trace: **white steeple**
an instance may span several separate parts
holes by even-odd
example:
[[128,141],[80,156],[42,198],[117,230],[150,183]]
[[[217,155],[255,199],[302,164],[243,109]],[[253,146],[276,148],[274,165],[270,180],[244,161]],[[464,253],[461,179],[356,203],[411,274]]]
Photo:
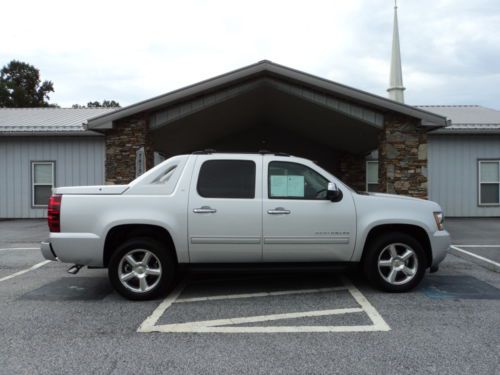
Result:
[[399,37],[398,25],[397,10],[397,4],[395,0],[394,13],[393,37],[392,46],[391,62],[390,75],[390,80],[389,87],[387,90],[389,93],[389,98],[395,101],[399,102],[404,103],[404,92],[405,88],[403,85],[402,74],[401,59]]

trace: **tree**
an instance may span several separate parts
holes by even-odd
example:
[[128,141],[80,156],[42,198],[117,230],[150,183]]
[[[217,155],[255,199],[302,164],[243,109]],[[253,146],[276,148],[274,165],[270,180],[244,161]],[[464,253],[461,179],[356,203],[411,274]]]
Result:
[[90,102],[86,105],[90,108],[116,108],[120,107],[120,104],[117,102],[113,100],[103,100],[102,104],[97,101],[93,102]]
[[55,106],[48,103],[50,92],[54,92],[53,84],[50,80],[41,82],[39,70],[29,64],[14,59],[10,63],[3,67],[0,73],[0,107],[17,107],[21,108],[30,107],[44,107]]
[[119,103],[113,100],[103,100],[102,103],[98,101],[90,102],[88,102],[86,106],[84,105],[74,104],[73,103],[72,108],[117,108],[121,107]]

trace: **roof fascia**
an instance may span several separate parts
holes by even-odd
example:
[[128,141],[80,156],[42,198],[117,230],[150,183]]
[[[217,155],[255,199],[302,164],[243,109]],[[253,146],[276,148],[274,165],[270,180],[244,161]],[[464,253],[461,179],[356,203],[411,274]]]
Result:
[[241,80],[250,78],[255,75],[268,72],[281,78],[290,80],[305,85],[344,97],[351,100],[357,100],[381,110],[398,112],[422,120],[422,126],[441,127],[448,125],[445,117],[363,91],[315,76],[287,67],[267,61],[263,61],[183,88],[119,109],[115,112],[94,117],[87,120],[87,129],[106,129],[112,127],[113,121],[169,104],[178,100],[187,99],[192,96],[227,85],[236,83]]

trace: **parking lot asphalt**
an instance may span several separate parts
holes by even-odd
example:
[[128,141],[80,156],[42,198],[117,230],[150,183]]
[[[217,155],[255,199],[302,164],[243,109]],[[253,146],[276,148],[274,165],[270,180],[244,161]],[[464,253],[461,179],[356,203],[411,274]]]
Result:
[[454,246],[451,250],[454,254],[463,257],[468,260],[476,262],[481,265],[493,270],[500,272],[500,218],[451,218],[446,220],[446,229],[450,232]]
[[500,245],[500,218],[446,218],[445,225],[446,229],[451,233],[453,244],[460,245],[471,245],[475,244],[480,245]]
[[29,247],[38,246],[40,242],[50,236],[46,219],[20,219],[18,220],[0,220],[0,248],[17,247]]
[[[420,374],[496,374],[500,372],[500,275],[449,254],[438,273],[428,274],[419,288],[408,294],[390,294],[376,291],[354,271],[345,272],[215,273],[186,273],[180,278],[177,289],[166,299],[135,303],[124,299],[111,290],[105,270],[83,270],[74,276],[65,273],[67,265],[51,261],[39,268],[0,282],[0,329],[2,340],[0,347],[0,374],[63,374],[196,373],[200,374],[267,373]],[[17,249],[0,251],[0,279],[44,261],[38,250],[21,249],[20,244],[31,244],[23,238],[4,241],[3,246]],[[0,221],[0,237],[7,230]]]

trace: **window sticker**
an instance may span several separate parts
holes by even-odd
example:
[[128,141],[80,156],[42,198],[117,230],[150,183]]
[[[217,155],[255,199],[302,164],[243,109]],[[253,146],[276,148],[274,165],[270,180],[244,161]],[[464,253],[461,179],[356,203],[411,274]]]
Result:
[[287,176],[271,176],[271,196],[286,196],[287,194]]
[[297,176],[289,175],[287,176],[271,176],[271,197],[304,197],[304,176]]
[[287,196],[292,197],[304,197],[304,176],[287,176]]

